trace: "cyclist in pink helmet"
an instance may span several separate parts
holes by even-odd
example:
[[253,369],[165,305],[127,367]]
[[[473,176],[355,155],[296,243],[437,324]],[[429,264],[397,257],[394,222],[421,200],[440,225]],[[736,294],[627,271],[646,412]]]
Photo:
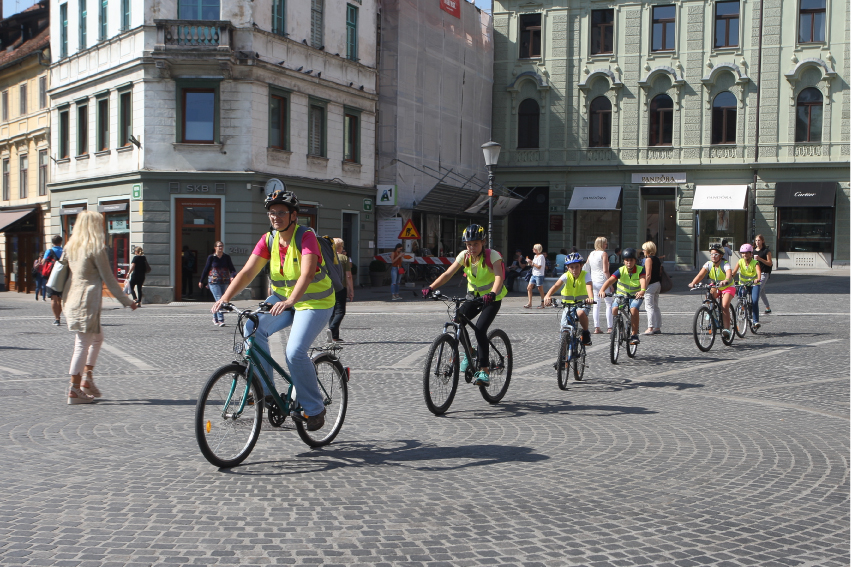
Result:
[[746,243],[740,247],[741,258],[731,271],[734,278],[738,272],[739,278],[739,285],[746,286],[745,291],[750,294],[754,308],[752,309],[753,325],[754,330],[760,329],[758,302],[760,290],[759,280],[761,279],[762,271],[758,261],[754,259],[752,244]]

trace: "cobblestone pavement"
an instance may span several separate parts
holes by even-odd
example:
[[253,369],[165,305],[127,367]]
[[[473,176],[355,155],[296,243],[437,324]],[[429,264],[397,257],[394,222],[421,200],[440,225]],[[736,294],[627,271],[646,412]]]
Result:
[[[227,315],[227,328],[214,327],[203,305],[147,306],[134,313],[107,302],[104,318],[107,345],[95,370],[105,398],[90,406],[67,406],[63,396],[74,335],[53,325],[48,305],[13,293],[0,293],[0,392],[6,408],[0,420],[2,463],[0,490],[0,565],[17,565],[477,565],[700,566],[782,565],[843,566],[849,565],[849,273],[794,274],[779,272],[772,277],[769,293],[774,313],[763,316],[762,332],[703,354],[695,347],[690,330],[699,295],[685,291],[662,296],[664,335],[643,338],[635,360],[608,361],[608,335],[595,335],[585,381],[559,391],[553,369],[557,337],[556,310],[522,310],[523,297],[508,296],[494,325],[507,330],[514,347],[514,374],[508,394],[500,405],[488,405],[474,387],[462,382],[451,411],[441,418],[429,414],[422,399],[422,360],[447,315],[440,304],[409,299],[403,302],[362,301],[375,295],[361,289],[343,324],[344,362],[352,367],[348,417],[335,444],[310,451],[292,430],[265,430],[246,464],[230,470],[215,469],[200,455],[193,433],[194,400],[207,375],[230,359],[234,316]],[[687,276],[675,275],[680,290]]]

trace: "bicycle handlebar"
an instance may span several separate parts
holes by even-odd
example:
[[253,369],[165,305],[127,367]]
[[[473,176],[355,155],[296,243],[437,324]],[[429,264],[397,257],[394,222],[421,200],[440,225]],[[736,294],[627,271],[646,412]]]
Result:
[[586,302],[577,302],[569,303],[559,299],[553,298],[552,301],[554,305],[565,308],[573,306],[577,306],[578,307],[588,305],[593,305],[598,303],[596,301]]

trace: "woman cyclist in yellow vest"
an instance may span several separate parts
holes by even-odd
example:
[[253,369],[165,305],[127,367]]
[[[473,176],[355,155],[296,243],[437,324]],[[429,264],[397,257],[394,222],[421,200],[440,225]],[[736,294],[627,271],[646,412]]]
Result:
[[[450,267],[427,288],[422,290],[424,299],[429,297],[433,291],[450,280],[455,273],[462,267],[467,278],[467,301],[459,307],[459,312],[471,320],[479,314],[478,320],[473,326],[478,346],[476,364],[479,369],[474,376],[474,384],[489,386],[489,345],[487,334],[489,328],[501,306],[501,301],[507,293],[507,289],[503,285],[505,275],[503,257],[494,250],[489,250],[484,247],[485,231],[480,225],[472,224],[465,229],[462,238],[467,250],[461,252]],[[460,363],[460,372],[465,372],[469,363],[463,354]],[[489,258],[484,257],[487,251]],[[480,297],[482,301],[474,301]]]
[[[602,286],[598,294],[603,300],[606,296],[605,291],[611,286],[616,284],[616,294],[628,296],[630,303],[630,311],[631,327],[629,344],[636,345],[640,343],[638,335],[639,325],[639,308],[643,302],[643,298],[647,287],[646,278],[643,267],[637,264],[637,254],[635,248],[627,248],[622,251],[623,266],[610,276]],[[616,318],[621,298],[615,297],[612,312]]]
[[[565,263],[565,272],[548,291],[545,297],[545,305],[549,307],[552,303],[552,295],[560,289],[563,301],[570,304],[582,302],[587,303],[593,302],[594,293],[591,275],[583,270],[584,259],[579,253],[571,253],[566,256]],[[587,346],[592,345],[591,336],[588,327],[588,318],[585,309],[577,309],[577,317],[582,327],[582,343]],[[562,318],[562,326],[566,325],[566,321],[569,311],[565,309]]]
[[732,284],[733,279],[731,267],[724,259],[724,250],[720,245],[714,244],[709,247],[710,261],[706,262],[689,286],[690,289],[708,275],[717,287],[711,291],[713,297],[717,299],[719,292],[721,296],[723,324],[722,334],[728,339],[732,332],[731,327],[730,305],[735,293],[735,288]]
[[[265,351],[269,351],[268,336],[292,325],[286,349],[286,362],[291,374],[299,402],[305,413],[306,428],[312,432],[324,426],[325,409],[318,385],[315,368],[308,354],[308,349],[330,319],[335,302],[334,290],[324,263],[317,238],[311,230],[300,230],[297,221],[299,202],[295,194],[284,189],[276,191],[266,198],[265,205],[275,238],[262,237],[243,268],[235,277],[219,300],[210,309],[215,314],[224,302],[228,302],[252,282],[269,262],[272,293],[265,301],[273,305],[268,314],[260,314],[254,341]],[[271,367],[263,360],[265,371],[272,377]],[[253,331],[253,323],[247,322],[245,332]],[[296,246],[297,234],[301,234],[301,246]]]
[[754,257],[753,249],[752,245],[745,243],[740,248],[741,258],[733,268],[731,274],[734,278],[738,272],[739,284],[746,286],[747,290],[751,295],[753,307],[752,309],[753,325],[754,330],[758,330],[761,326],[759,322],[759,308],[758,304],[762,271],[758,261]]

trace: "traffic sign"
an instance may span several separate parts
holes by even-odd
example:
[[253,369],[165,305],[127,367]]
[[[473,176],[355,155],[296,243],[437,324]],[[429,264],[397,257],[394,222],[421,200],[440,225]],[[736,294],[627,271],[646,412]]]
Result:
[[405,224],[399,234],[398,239],[411,239],[416,240],[420,239],[420,235],[413,223],[411,218]]

